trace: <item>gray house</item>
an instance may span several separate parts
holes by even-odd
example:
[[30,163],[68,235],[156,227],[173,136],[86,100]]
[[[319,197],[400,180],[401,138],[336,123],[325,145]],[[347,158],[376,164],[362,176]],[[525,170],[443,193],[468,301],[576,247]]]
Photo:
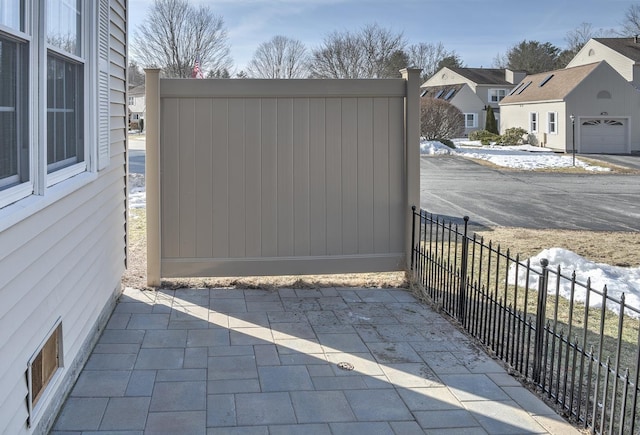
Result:
[[501,132],[511,127],[521,127],[529,132],[529,139],[531,143],[565,152],[572,151],[574,144],[578,153],[628,153],[640,150],[640,92],[636,89],[605,61],[604,61],[527,76],[514,91],[500,102],[502,117]]
[[71,387],[115,304],[126,259],[126,88],[127,0],[50,0],[44,1],[0,2],[0,204],[0,392],[0,431],[13,435],[47,433],[61,404]]
[[456,107],[464,114],[465,124],[465,137],[472,131],[484,129],[486,122],[486,113],[488,106],[492,107],[499,126],[500,122],[499,103],[520,81],[527,73],[505,69],[471,68],[451,68],[445,67],[440,70],[431,78],[421,85],[423,99],[430,97],[448,101]]

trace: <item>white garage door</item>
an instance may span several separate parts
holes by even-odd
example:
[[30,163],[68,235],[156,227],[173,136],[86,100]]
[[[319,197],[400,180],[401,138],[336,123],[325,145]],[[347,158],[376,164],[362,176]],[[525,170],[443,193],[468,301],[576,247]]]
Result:
[[627,127],[625,119],[586,119],[581,122],[580,142],[579,151],[582,153],[628,153],[628,148]]

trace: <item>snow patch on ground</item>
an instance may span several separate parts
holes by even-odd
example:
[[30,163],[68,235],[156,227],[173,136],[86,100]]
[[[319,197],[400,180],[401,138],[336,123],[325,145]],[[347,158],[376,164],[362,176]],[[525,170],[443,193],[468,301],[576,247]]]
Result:
[[[455,140],[456,149],[449,148],[438,141],[420,141],[421,154],[432,155],[456,155],[468,158],[484,160],[499,166],[523,170],[532,170],[552,168],[568,168],[573,167],[573,159],[571,155],[561,154],[556,154],[548,149],[529,145],[507,146],[500,146],[494,145],[482,146],[479,141],[467,141]],[[574,166],[590,171],[610,171],[610,169],[598,166],[593,166],[577,158]]]
[[[585,284],[590,277],[591,281],[591,288],[601,293],[606,285],[609,297],[619,300],[624,292],[625,298],[625,305],[640,310],[640,267],[636,268],[619,267],[590,261],[569,250],[555,247],[543,250],[537,255],[529,259],[532,268],[541,271],[540,260],[546,258],[549,262],[549,269],[555,272],[560,265],[563,277],[571,277],[572,271],[576,271],[576,281]],[[571,294],[571,279],[560,278],[559,295],[568,300]],[[586,288],[576,285],[574,296],[575,300],[584,303],[586,302]],[[602,305],[602,296],[592,292],[588,305],[599,309]],[[555,294],[557,282],[555,273],[549,273],[548,294]],[[619,314],[621,305],[610,300],[607,304],[607,309]],[[521,267],[518,273],[517,285],[525,287],[526,277]],[[515,264],[510,267],[509,274],[509,284],[516,284]],[[538,275],[534,273],[529,279],[529,288],[537,289]],[[640,318],[640,314],[628,309],[625,313],[635,318]]]
[[146,206],[145,175],[139,174],[129,173],[129,205],[130,209],[145,208]]

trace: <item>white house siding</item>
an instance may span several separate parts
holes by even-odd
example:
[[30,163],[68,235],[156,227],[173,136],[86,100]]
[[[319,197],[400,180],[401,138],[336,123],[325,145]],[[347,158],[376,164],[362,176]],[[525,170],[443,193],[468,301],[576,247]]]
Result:
[[[11,435],[47,433],[59,406],[72,385],[112,307],[120,290],[119,284],[125,261],[125,196],[126,104],[125,100],[126,32],[126,0],[110,0],[110,146],[110,164],[98,172],[82,174],[49,188],[43,197],[31,197],[0,210],[0,355],[0,432]],[[27,427],[28,410],[26,402],[27,388],[25,374],[29,360],[50,331],[58,318],[62,319],[64,368],[53,378],[39,404],[41,409],[31,428]]]
[[422,86],[437,86],[459,84],[464,83],[468,85],[471,89],[475,91],[476,83],[466,78],[450,69],[445,67],[437,73],[432,77],[427,80]]
[[[576,116],[576,146],[578,151],[594,151],[592,150],[581,150],[581,121],[586,118],[593,119],[624,119],[625,128],[629,125],[631,129],[627,133],[630,143],[625,151],[640,150],[640,92],[636,91],[631,84],[624,79],[607,65],[603,63],[581,82],[578,88],[573,91],[566,97],[568,116],[572,113]],[[600,91],[607,91],[612,98],[597,98]],[[599,152],[610,152],[605,143]],[[570,129],[570,119],[566,118]],[[620,152],[619,149],[611,151]]]
[[465,128],[464,135],[467,136],[472,132],[477,130],[484,129],[486,112],[483,112],[484,104],[480,98],[473,92],[469,86],[463,86],[453,97],[450,102],[464,113],[475,113],[477,117],[477,127]]
[[[564,102],[542,102],[537,103],[506,105],[500,105],[501,120],[500,131],[503,135],[508,128],[520,127],[530,132],[530,128],[529,117],[531,112],[538,112],[538,133],[532,134],[535,145],[543,146],[560,151],[565,151],[565,144],[568,138],[567,133],[561,121],[565,116]],[[557,112],[557,134],[552,134],[548,133],[547,115],[550,112]]]
[[638,88],[640,88],[640,75],[636,73],[634,81],[634,71],[637,68],[634,61],[595,40],[591,39],[573,58],[566,67],[567,68],[594,63],[594,62],[605,61],[623,76],[626,81],[631,82]]

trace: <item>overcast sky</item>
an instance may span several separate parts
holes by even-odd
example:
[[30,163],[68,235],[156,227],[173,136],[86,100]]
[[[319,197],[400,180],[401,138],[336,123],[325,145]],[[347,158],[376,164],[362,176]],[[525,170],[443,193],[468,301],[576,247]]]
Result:
[[[621,0],[354,0],[189,0],[195,4],[205,4],[223,18],[228,32],[231,52],[236,70],[245,69],[257,46],[278,34],[300,40],[310,49],[318,46],[325,35],[333,31],[358,30],[364,25],[375,22],[386,28],[403,33],[408,43],[428,42],[433,43],[442,42],[447,50],[455,50],[467,67],[491,67],[496,54],[506,52],[508,48],[525,39],[551,43],[564,49],[566,33],[584,22],[592,24],[595,29],[618,29],[629,6],[640,2]],[[130,31],[134,32],[143,21],[154,0],[131,0],[129,4]]]

